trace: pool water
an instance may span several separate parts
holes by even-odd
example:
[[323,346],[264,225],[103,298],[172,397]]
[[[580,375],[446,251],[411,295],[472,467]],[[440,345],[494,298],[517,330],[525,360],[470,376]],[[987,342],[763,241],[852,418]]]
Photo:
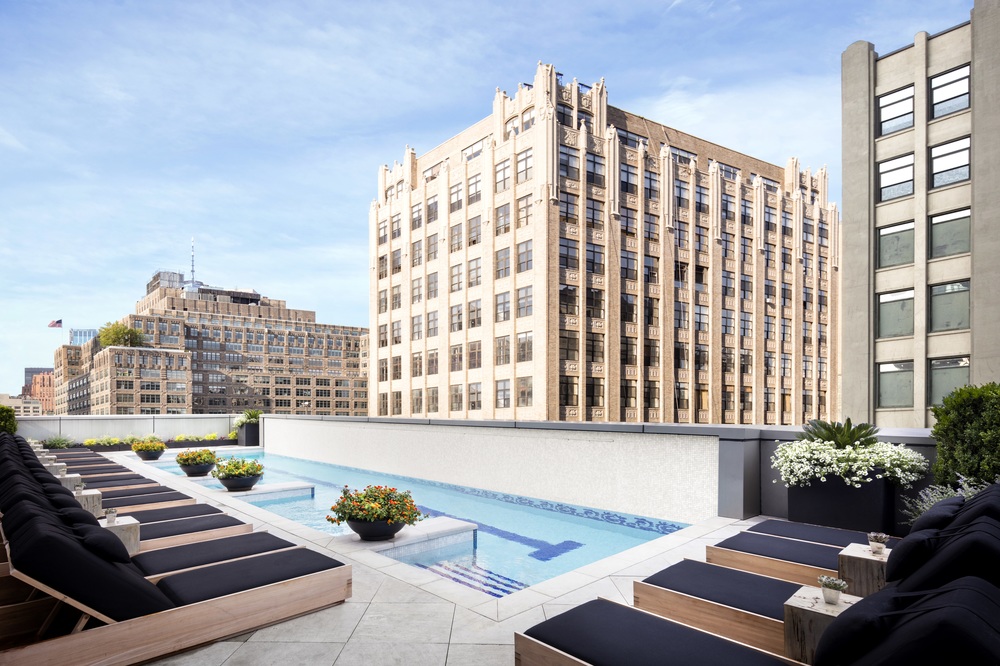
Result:
[[[310,527],[337,535],[348,531],[347,526],[337,526],[324,519],[345,485],[359,489],[371,484],[389,485],[411,492],[420,510],[431,516],[448,516],[477,524],[476,538],[468,544],[451,546],[395,558],[486,593],[498,597],[573,570],[685,527],[685,524],[520,496],[333,465],[255,451],[238,455],[261,460],[266,467],[263,483],[298,481],[315,484],[315,497],[245,498],[248,502]],[[151,464],[176,474],[183,474],[172,460]],[[216,479],[201,480],[207,486],[222,488]]]

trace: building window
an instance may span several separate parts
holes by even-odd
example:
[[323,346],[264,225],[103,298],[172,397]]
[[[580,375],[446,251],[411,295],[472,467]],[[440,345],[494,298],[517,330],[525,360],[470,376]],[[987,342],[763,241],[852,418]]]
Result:
[[735,211],[736,207],[735,203],[735,199],[732,195],[723,193],[721,196],[721,215],[723,220],[735,220]]
[[481,326],[482,320],[482,316],[481,299],[468,302],[468,328],[471,329]]
[[621,251],[621,278],[624,280],[637,280],[638,271],[637,264],[637,256],[635,252],[624,250]]
[[458,183],[450,187],[450,212],[455,212],[459,210],[463,207],[463,187],[462,183]]
[[914,164],[914,158],[913,153],[885,161],[878,164],[880,201],[885,201],[913,194]]
[[467,225],[467,244],[470,248],[475,245],[481,243],[481,216],[476,216],[468,220]]
[[586,406],[589,408],[604,406],[604,382],[603,378],[588,377],[586,389]]
[[592,363],[604,362],[604,334],[600,333],[586,332],[586,338],[585,361]]
[[[620,391],[620,402],[622,409],[637,407],[637,382],[634,380],[622,380]],[[626,418],[623,410],[622,416],[622,421]]]
[[387,291],[383,289],[378,292],[378,304],[377,309],[379,314],[387,312],[388,308],[388,304]]
[[880,137],[891,133],[912,127],[914,122],[914,106],[913,102],[914,86],[912,85],[900,90],[878,97]]
[[815,239],[814,232],[814,226],[813,221],[809,218],[804,218],[803,221],[802,237],[803,243],[813,243]]
[[638,190],[638,172],[637,167],[629,164],[620,164],[620,184],[622,193],[631,194],[637,194]]
[[459,344],[460,345],[454,345],[450,347],[450,372],[461,371],[463,368],[463,346]]
[[413,389],[411,393],[411,413],[418,414],[423,412],[423,389]]
[[677,409],[685,410],[689,409],[690,403],[689,391],[688,384],[683,382],[677,382],[675,385],[675,405]]
[[907,408],[913,406],[914,384],[913,361],[903,362],[883,363],[878,365],[878,383],[877,406],[881,408]]
[[380,245],[384,244],[388,242],[388,220],[383,220],[379,222],[378,229],[378,244]]
[[438,275],[436,272],[428,274],[427,279],[427,299],[436,298],[438,295]]
[[429,261],[437,259],[438,255],[438,234],[433,234],[427,237],[426,254],[426,260]]
[[587,183],[602,188],[605,186],[605,161],[603,157],[589,152],[586,155]]
[[528,240],[516,245],[518,262],[517,263],[517,272],[519,273],[530,270],[533,265],[533,252],[532,241]]
[[708,213],[710,208],[709,205],[709,196],[708,189],[700,185],[696,185],[695,190],[695,207],[697,213]]
[[563,104],[557,104],[556,113],[557,122],[570,127],[574,127],[572,116],[573,112],[573,108]]
[[970,156],[971,140],[968,136],[948,143],[930,148],[932,179],[931,187],[939,187],[966,180],[970,178]]
[[509,158],[499,163],[495,166],[495,192],[500,193],[505,191],[510,188],[511,172],[511,162]]
[[422,315],[416,315],[411,317],[411,340],[420,340],[422,337]]
[[527,226],[531,223],[532,215],[532,206],[530,195],[522,197],[517,200],[517,227],[520,228]]
[[709,357],[707,345],[697,344],[696,343],[694,353],[695,371],[707,371],[709,368]]
[[535,112],[534,108],[530,108],[522,113],[522,131],[526,131],[530,129],[534,125],[535,121]]
[[752,337],[752,314],[749,312],[740,312],[740,336],[745,338]]
[[522,407],[528,407],[532,406],[533,398],[532,377],[516,377],[517,393],[517,406]]
[[932,111],[931,118],[937,118],[970,107],[969,91],[970,65],[965,65],[957,69],[936,76],[930,79]]
[[516,360],[518,363],[531,361],[533,357],[533,336],[531,331],[516,334],[517,336],[517,353]]
[[450,267],[450,292],[456,292],[462,289],[463,268],[461,263]]
[[428,224],[438,220],[438,207],[437,196],[427,197],[426,204],[427,202],[427,220]]
[[930,286],[930,332],[953,330],[968,329],[970,316],[970,280]]
[[659,271],[658,267],[659,263],[659,259],[656,256],[644,256],[644,282],[647,284],[657,284]]
[[559,208],[560,222],[571,224],[576,224],[578,221],[578,196],[564,192],[560,192],[559,203]]
[[683,222],[675,222],[675,244],[677,248],[684,249],[688,247],[688,224]]
[[709,319],[708,306],[700,305],[695,305],[694,310],[694,315],[695,331],[708,331],[708,323]]
[[477,258],[475,259],[471,259],[468,263],[468,287],[473,287],[481,284],[481,259]]
[[427,413],[437,413],[439,410],[439,401],[438,399],[439,391],[437,387],[431,387],[427,389]]
[[392,252],[391,259],[391,270],[392,274],[396,274],[402,271],[402,267],[401,250],[396,250]]
[[688,303],[681,301],[674,301],[674,329],[688,329]]
[[586,317],[593,319],[604,319],[604,291],[598,288],[588,288],[586,306]]
[[600,275],[604,274],[603,246],[587,242],[586,247],[586,272],[591,274]]
[[463,386],[460,384],[450,386],[450,411],[455,412],[463,410]]
[[723,258],[732,258],[734,255],[734,235],[730,233],[724,232],[722,234],[722,252]]
[[510,231],[510,204],[503,204],[495,209],[495,233],[497,236]]
[[567,315],[579,315],[579,308],[577,290],[576,286],[560,285],[559,292],[559,300],[560,314]]
[[495,338],[495,365],[504,365],[510,363],[511,357],[510,336],[500,336]]
[[416,240],[411,245],[411,266],[416,267],[421,265],[423,261],[423,240]]
[[565,238],[560,238],[560,246],[559,265],[561,269],[572,270],[577,270],[579,267],[579,245],[577,241]]
[[660,364],[659,341],[654,339],[647,339],[644,343],[644,367],[659,367]]
[[965,209],[959,211],[938,215],[931,217],[930,242],[930,257],[935,258],[966,253],[970,251],[970,209]]
[[468,202],[470,205],[481,200],[482,193],[481,186],[481,174],[475,174],[469,178],[468,185]]
[[[735,311],[730,309],[722,309],[722,331],[724,335],[735,335]],[[773,326],[773,317],[771,321]]]
[[382,279],[388,277],[388,259],[387,255],[382,255],[378,257],[377,266],[378,264],[378,271],[377,275],[378,279]]
[[579,335],[577,331],[560,330],[560,339],[559,356],[560,360],[571,361],[579,361]]
[[517,289],[517,296],[518,300],[517,307],[517,317],[531,316],[533,308],[532,301],[532,286]]
[[504,292],[495,295],[495,321],[498,322],[506,321],[510,319],[510,292]]
[[517,154],[517,182],[520,183],[531,179],[533,171],[533,158],[532,149],[528,149]]
[[460,223],[453,225],[450,229],[450,251],[454,252],[462,249],[463,233],[463,225]]
[[428,338],[435,337],[438,335],[438,311],[427,312],[427,329],[426,333]]
[[411,211],[411,229],[415,230],[421,228],[423,223],[423,203],[419,203],[412,206]]
[[575,180],[579,180],[580,174],[580,163],[579,152],[575,149],[564,146],[560,146],[559,151],[559,176]]
[[630,148],[638,148],[641,143],[648,143],[648,138],[634,133],[621,128],[617,129],[619,141]]
[[[393,356],[391,360],[391,377],[394,381],[402,378],[401,360],[402,356]],[[296,389],[296,395],[309,395],[300,392],[308,389]]]
[[574,407],[579,405],[578,386],[576,377],[560,376],[559,387],[559,392],[560,406],[565,407]]
[[883,268],[914,263],[914,222],[904,223],[880,228],[878,242],[878,267]]
[[627,293],[621,293],[621,320],[630,323],[637,323],[637,298],[635,295]]
[[645,198],[654,201],[659,199],[659,191],[660,191],[658,174],[650,171],[644,171],[644,194]]
[[478,369],[482,367],[482,345],[481,341],[472,341],[468,343],[467,355],[468,361],[468,369]]
[[462,314],[463,306],[459,304],[450,307],[450,332],[457,332],[462,330]]
[[753,206],[752,202],[746,199],[741,199],[741,222],[745,225],[753,225]]
[[707,233],[708,231],[706,227],[695,225],[695,252],[708,252]]
[[503,248],[495,252],[495,271],[496,279],[500,279],[510,275],[510,248]]
[[438,374],[439,362],[438,350],[432,350],[427,352],[427,375],[434,375]]
[[495,404],[496,408],[509,408],[511,405],[511,383],[509,379],[497,380],[495,383]]
[[586,223],[588,228],[599,229],[604,229],[603,214],[603,202],[587,198]]
[[969,356],[961,357],[930,360],[929,385],[929,405],[940,405],[945,397],[958,388],[968,385],[970,377],[969,370]]
[[675,202],[676,208],[681,210],[689,208],[690,203],[690,191],[687,181],[675,180],[674,187]]
[[423,376],[423,357],[422,352],[414,352],[411,356],[411,377],[419,377]]
[[879,304],[877,327],[878,331],[877,338],[885,338],[907,336],[913,335],[913,326],[914,290],[908,290],[878,294]]
[[636,237],[637,233],[637,211],[626,207],[621,207],[620,212],[620,221],[621,233],[630,237]]
[[659,220],[655,214],[645,213],[644,216],[644,238],[654,242],[659,240]]
[[745,274],[741,274],[741,285],[740,298],[743,300],[751,300],[753,295],[753,285],[751,276]]

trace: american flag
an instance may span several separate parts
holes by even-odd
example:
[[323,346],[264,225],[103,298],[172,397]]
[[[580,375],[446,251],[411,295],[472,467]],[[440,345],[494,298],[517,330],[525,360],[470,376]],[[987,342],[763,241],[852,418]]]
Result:
[[57,319],[59,320],[54,320],[49,323],[47,327],[54,328],[62,328],[63,324],[62,319]]

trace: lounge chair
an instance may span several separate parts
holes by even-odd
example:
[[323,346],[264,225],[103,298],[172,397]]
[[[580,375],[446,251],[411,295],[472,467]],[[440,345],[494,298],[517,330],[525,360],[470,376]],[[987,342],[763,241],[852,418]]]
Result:
[[838,556],[842,548],[749,532],[743,532],[706,548],[706,562],[755,573],[805,585],[815,585],[819,575],[838,576]]
[[738,641],[778,655],[784,653],[784,603],[802,588],[799,584],[693,560],[684,560],[632,585],[635,607],[666,618]]
[[661,666],[718,665],[722,666],[796,663],[697,629],[673,622],[640,610],[597,598],[553,617],[521,633],[515,633],[515,663],[519,666],[550,666],[590,664],[598,665]]
[[[828,545],[843,548],[855,543],[868,544],[867,533],[797,522],[771,519],[758,523],[751,527],[746,531]],[[887,547],[891,548],[900,539],[892,537]]]

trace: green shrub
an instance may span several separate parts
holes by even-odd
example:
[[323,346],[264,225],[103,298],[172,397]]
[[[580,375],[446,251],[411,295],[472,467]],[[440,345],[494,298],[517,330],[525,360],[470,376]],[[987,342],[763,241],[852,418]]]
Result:
[[198,450],[186,450],[177,454],[176,461],[178,465],[197,465],[215,463],[217,459],[213,451],[209,449],[202,449]]
[[100,438],[92,438],[84,440],[83,445],[88,448],[108,446],[116,445],[121,443],[121,439],[114,437],[107,436]]
[[861,446],[870,446],[877,443],[878,428],[868,423],[853,425],[849,417],[844,423],[818,420],[811,420],[803,428],[803,432],[798,435],[797,440],[832,442],[839,450],[856,445]]
[[243,412],[240,416],[236,418],[233,424],[236,429],[248,424],[258,424],[260,416],[263,414],[263,410],[249,409]]
[[16,433],[17,429],[17,423],[14,409],[12,407],[4,405],[0,405],[0,432],[6,432],[12,434]]
[[219,438],[218,434],[213,432],[206,435],[205,435],[203,439],[207,441],[214,441],[219,439]]
[[238,438],[238,430],[234,429],[228,433],[227,438],[230,440],[237,440]]
[[122,442],[130,446],[142,440],[138,437],[131,434],[122,439]]
[[920,516],[938,502],[944,499],[961,495],[967,500],[990,485],[988,483],[971,480],[959,474],[957,483],[954,487],[950,485],[931,485],[920,491],[916,497],[901,496],[903,507],[902,511],[907,518],[906,524],[911,524]]
[[235,457],[228,458],[219,458],[216,469],[211,472],[213,477],[222,479],[227,478],[241,478],[263,475],[264,466],[258,461],[250,459]]
[[161,441],[150,441],[146,439],[142,439],[136,441],[131,444],[131,450],[135,452],[142,451],[164,451],[168,447]]
[[63,449],[68,448],[74,443],[70,438],[62,436],[53,436],[44,441],[45,448],[54,449]]
[[943,485],[956,484],[962,476],[974,481],[989,483],[1000,474],[1000,384],[989,383],[981,386],[970,386],[960,387],[944,398],[943,404],[932,408],[936,423],[931,432],[937,443],[937,459],[933,468],[936,483]]

